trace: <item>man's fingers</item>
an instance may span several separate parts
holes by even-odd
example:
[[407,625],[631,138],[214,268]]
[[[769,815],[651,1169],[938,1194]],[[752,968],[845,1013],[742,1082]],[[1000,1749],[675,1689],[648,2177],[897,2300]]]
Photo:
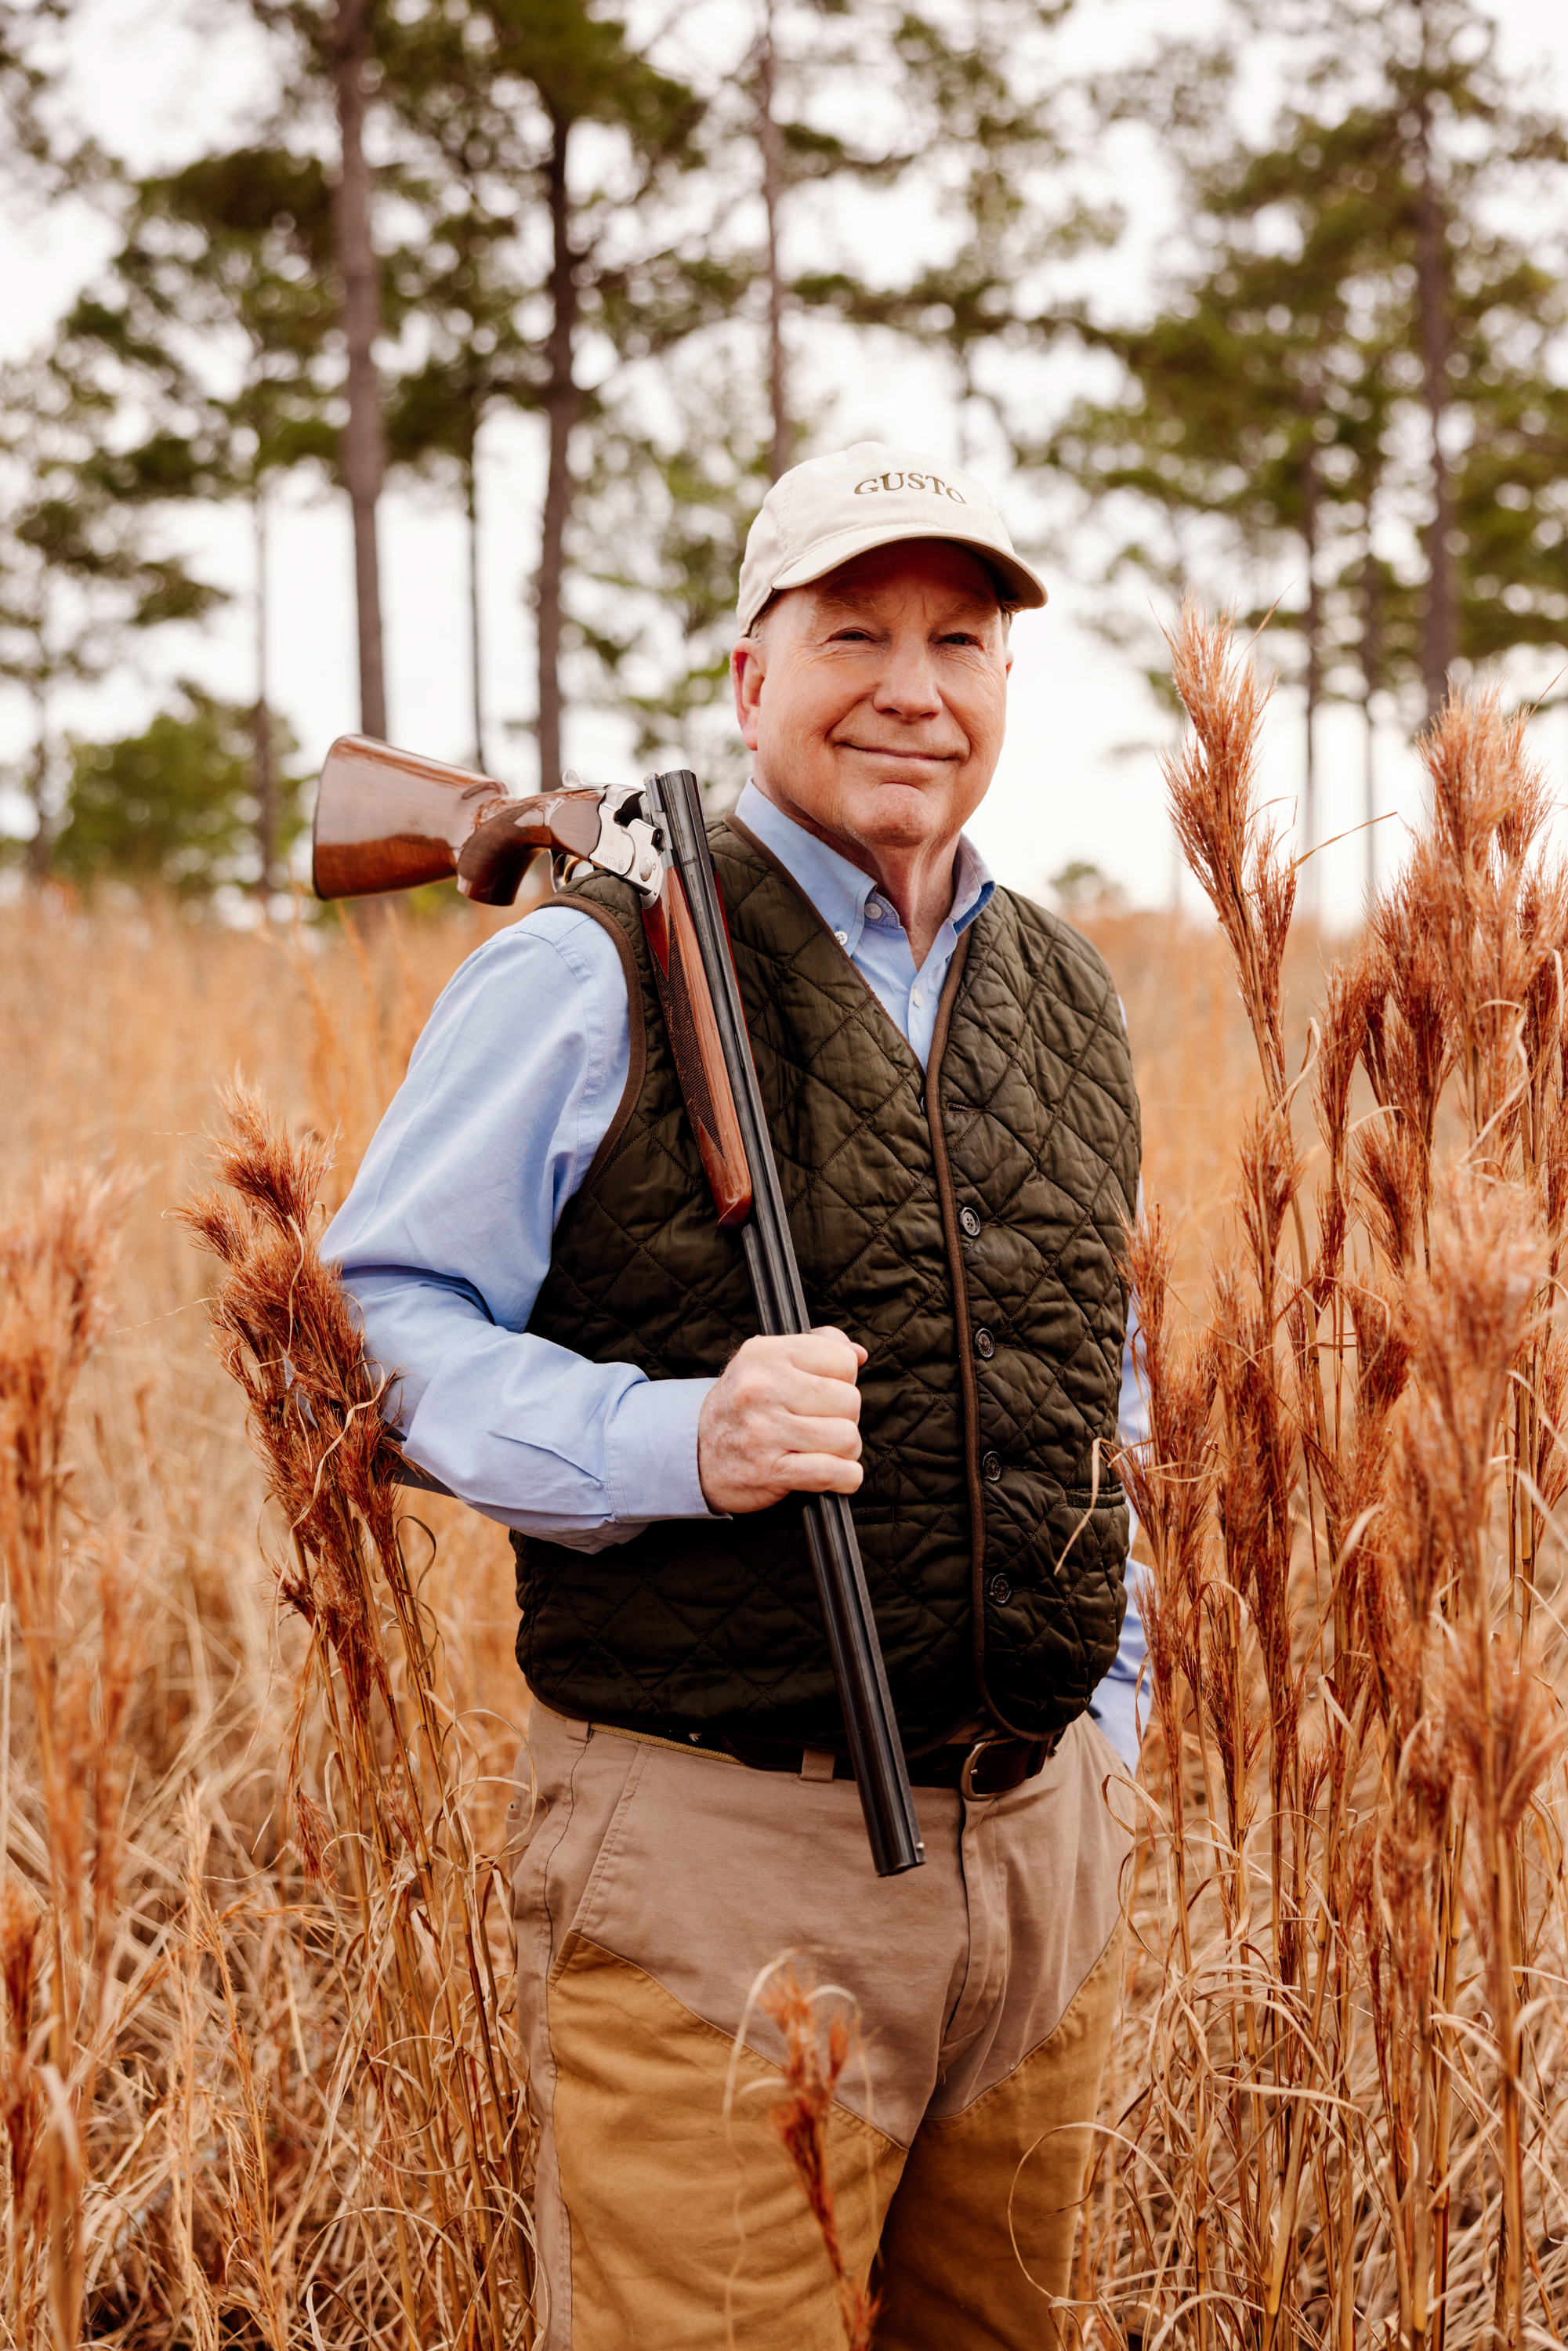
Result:
[[741,1346],[704,1403],[698,1428],[698,1468],[704,1493],[716,1510],[742,1511],[762,1509],[789,1492],[856,1492],[862,1482],[858,1374],[867,1352],[833,1327],[824,1327],[810,1333],[748,1340]]
[[782,1408],[792,1416],[804,1419],[830,1418],[853,1424],[859,1421],[862,1399],[858,1388],[845,1381],[794,1373],[787,1383],[781,1383],[778,1400]]
[[858,1427],[845,1416],[793,1416],[781,1434],[783,1445],[780,1462],[803,1455],[828,1454],[845,1459],[859,1459],[863,1447]]
[[860,1397],[854,1376],[859,1367],[855,1351],[847,1341],[823,1341],[817,1333],[807,1337],[750,1342],[736,1355],[726,1376],[741,1405],[756,1411],[781,1410],[793,1415],[859,1417]]
[[780,1465],[780,1478],[786,1491],[800,1493],[827,1492],[854,1494],[863,1481],[864,1471],[860,1462],[837,1458],[826,1454],[789,1455]]
[[797,1367],[838,1380],[852,1381],[868,1358],[866,1350],[834,1326],[820,1326],[809,1334],[786,1341]]

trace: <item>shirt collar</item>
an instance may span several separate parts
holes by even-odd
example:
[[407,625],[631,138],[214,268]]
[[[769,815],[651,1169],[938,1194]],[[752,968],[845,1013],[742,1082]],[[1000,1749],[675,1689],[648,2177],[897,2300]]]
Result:
[[[736,805],[735,815],[786,868],[835,936],[852,954],[864,923],[864,908],[875,887],[873,879],[783,811],[748,779]],[[982,856],[967,835],[960,835],[955,860],[955,894],[946,923],[954,941],[984,911],[997,885]]]

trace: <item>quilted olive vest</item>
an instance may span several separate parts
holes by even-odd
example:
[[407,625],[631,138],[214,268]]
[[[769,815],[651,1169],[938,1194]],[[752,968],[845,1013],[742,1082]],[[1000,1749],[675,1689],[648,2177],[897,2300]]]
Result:
[[[1118,1264],[1138,1178],[1139,1111],[1117,995],[1100,956],[1078,933],[1002,889],[963,935],[943,994],[927,1072],[785,869],[737,825],[710,831],[758,1075],[812,1322],[839,1325],[869,1352],[861,1377],[864,1481],[852,1506],[896,1712],[909,1750],[933,1745],[980,1711],[1028,1736],[1057,1731],[1082,1711],[1116,1651],[1128,1512],[1104,1457],[1113,1443],[1126,1301]],[[798,1502],[734,1520],[661,1521],[593,1555],[517,1536],[520,1663],[532,1688],[558,1710],[634,1728],[748,1732],[841,1748],[844,1739]],[[633,1363],[653,1379],[716,1374],[757,1323],[739,1239],[720,1232],[679,1090],[634,898],[622,883],[596,877],[572,894],[612,930],[626,966],[632,1064],[620,1113],[560,1224],[529,1328],[593,1360]]]

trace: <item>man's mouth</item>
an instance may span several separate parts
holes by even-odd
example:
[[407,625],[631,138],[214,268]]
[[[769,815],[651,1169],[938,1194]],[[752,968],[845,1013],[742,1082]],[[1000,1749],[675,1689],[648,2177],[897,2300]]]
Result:
[[949,764],[962,758],[963,754],[959,749],[939,750],[913,747],[897,747],[844,742],[836,746],[868,757],[904,762],[915,762],[931,765]]

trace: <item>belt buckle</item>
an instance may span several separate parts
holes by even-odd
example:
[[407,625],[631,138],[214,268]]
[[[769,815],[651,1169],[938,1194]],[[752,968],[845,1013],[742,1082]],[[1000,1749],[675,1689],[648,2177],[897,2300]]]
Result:
[[965,1759],[960,1774],[959,1792],[966,1800],[985,1800],[985,1792],[977,1790],[974,1784],[974,1773],[977,1766],[987,1750],[1000,1744],[1009,1743],[1007,1734],[993,1732],[984,1735],[976,1740]]

